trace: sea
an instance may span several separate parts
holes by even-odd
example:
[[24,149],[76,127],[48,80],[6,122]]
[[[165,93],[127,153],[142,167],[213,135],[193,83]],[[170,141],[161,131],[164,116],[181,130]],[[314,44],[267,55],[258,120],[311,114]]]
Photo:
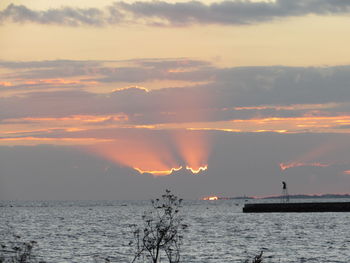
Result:
[[[329,263],[335,262],[340,263],[350,262],[350,213],[333,212],[319,213],[264,213],[254,214],[241,212],[243,205],[257,200],[243,200],[185,201],[180,211],[188,228],[183,233],[183,242],[181,248],[181,262],[190,263],[214,263],[251,262],[255,255],[263,251],[263,262],[268,263],[288,262]],[[22,241],[36,241],[35,254],[37,258],[46,262],[75,262],[79,263],[102,262],[108,257],[111,262],[131,262],[134,254],[133,246],[129,244],[133,239],[133,231],[132,224],[141,225],[143,213],[151,209],[150,201],[0,201],[0,243],[13,242],[14,235],[19,236]],[[263,199],[258,202],[276,202],[276,200]],[[350,201],[350,199],[340,199],[323,201]],[[306,201],[299,198],[298,202]],[[309,203],[316,200],[308,199]]]

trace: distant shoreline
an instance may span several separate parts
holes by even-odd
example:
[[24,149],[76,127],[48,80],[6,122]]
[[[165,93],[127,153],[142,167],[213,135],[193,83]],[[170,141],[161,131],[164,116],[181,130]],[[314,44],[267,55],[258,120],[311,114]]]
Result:
[[[289,195],[290,198],[297,199],[302,199],[329,198],[350,198],[350,194],[304,194],[296,194],[294,195]],[[259,199],[278,199],[282,198],[282,195],[279,195],[275,196],[267,196],[263,197],[249,196],[226,197],[218,197],[218,200],[232,200]]]

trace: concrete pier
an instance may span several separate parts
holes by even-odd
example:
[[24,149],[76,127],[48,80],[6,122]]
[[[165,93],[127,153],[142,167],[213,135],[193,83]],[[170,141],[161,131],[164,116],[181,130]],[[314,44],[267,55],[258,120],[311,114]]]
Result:
[[282,213],[291,212],[350,212],[350,202],[305,202],[303,203],[258,203],[246,204],[243,208],[243,213],[267,213],[278,212]]

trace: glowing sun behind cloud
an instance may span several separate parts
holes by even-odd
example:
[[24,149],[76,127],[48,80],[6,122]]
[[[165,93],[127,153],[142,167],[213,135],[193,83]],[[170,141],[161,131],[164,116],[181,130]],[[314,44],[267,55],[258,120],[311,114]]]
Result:
[[89,151],[115,163],[132,168],[141,174],[151,174],[155,176],[160,176],[169,175],[183,169],[189,171],[193,174],[198,174],[208,169],[207,161],[208,162],[209,149],[208,142],[201,132],[187,131],[177,131],[173,132],[163,131],[160,133],[151,133],[141,136],[133,134],[125,134],[112,142],[104,143],[100,143],[86,147]]
[[100,144],[90,147],[93,152],[107,159],[119,164],[133,168],[141,173],[150,173],[156,175],[165,175],[170,174],[172,169],[179,167],[178,162],[174,159],[169,150],[161,141],[153,140],[149,138],[130,138],[128,139],[124,138],[121,140],[117,140],[112,143]]
[[192,173],[197,173],[203,171],[207,169],[208,157],[210,149],[209,144],[209,138],[205,134],[201,132],[187,131],[174,131],[173,134],[175,146],[181,157],[186,165],[186,169],[191,170]]

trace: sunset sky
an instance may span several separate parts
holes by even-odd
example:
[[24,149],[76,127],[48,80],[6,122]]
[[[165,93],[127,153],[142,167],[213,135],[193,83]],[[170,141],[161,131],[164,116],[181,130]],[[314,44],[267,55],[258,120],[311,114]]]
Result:
[[42,0],[0,1],[0,199],[40,200],[47,199],[148,199],[168,188],[185,198],[199,198],[210,195],[229,196],[250,195],[259,196],[276,195],[282,192],[281,181],[287,182],[291,194],[349,193],[350,179],[350,0],[192,1],[153,1],[69,0],[52,1]]

